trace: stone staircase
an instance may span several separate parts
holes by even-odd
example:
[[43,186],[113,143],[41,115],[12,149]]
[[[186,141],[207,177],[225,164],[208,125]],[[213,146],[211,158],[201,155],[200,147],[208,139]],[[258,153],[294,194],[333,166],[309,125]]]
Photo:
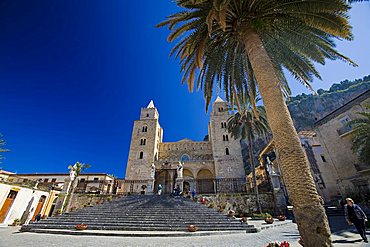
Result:
[[120,198],[110,202],[92,207],[87,207],[74,212],[42,220],[38,222],[29,224],[22,227],[21,231],[38,231],[41,229],[74,229],[76,225],[82,223],[87,224],[89,230],[132,231],[187,231],[187,226],[191,224],[196,225],[200,231],[226,231],[241,230],[249,232],[257,232],[257,229],[252,225],[247,225],[225,215],[219,213],[214,209],[208,208],[203,205],[182,197],[176,197],[149,195],[137,195]]

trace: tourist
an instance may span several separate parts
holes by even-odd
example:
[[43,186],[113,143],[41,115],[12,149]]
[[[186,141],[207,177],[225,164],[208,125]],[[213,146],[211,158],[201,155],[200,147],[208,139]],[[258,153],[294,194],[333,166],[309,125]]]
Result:
[[36,215],[34,223],[35,222],[36,222],[40,221],[41,217],[41,214],[40,213]]
[[366,231],[365,224],[367,220],[367,216],[366,215],[360,207],[359,205],[355,204],[353,200],[350,198],[346,198],[347,205],[346,203],[345,208],[345,217],[349,225],[355,225],[356,228],[358,232],[361,236],[364,241],[368,242],[366,235]]
[[193,187],[191,194],[192,194],[192,198],[195,199],[195,197],[196,193],[194,188]]
[[160,184],[158,184],[158,195],[161,195],[162,191],[162,185]]

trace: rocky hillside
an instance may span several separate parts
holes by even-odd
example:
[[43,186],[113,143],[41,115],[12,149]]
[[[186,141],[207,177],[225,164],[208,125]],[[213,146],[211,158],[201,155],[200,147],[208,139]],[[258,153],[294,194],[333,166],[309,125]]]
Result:
[[370,74],[361,79],[357,79],[353,81],[345,80],[334,84],[327,90],[320,89],[317,91],[318,95],[306,94],[301,94],[290,98],[288,102],[288,107],[293,119],[295,126],[298,131],[303,130],[311,129],[315,121],[318,120],[359,95],[365,91],[370,89]]

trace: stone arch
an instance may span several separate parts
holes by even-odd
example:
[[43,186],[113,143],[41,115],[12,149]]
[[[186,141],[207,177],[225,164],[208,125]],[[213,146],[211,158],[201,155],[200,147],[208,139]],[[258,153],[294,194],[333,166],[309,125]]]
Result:
[[215,192],[214,187],[214,177],[211,171],[207,169],[202,169],[198,171],[197,176],[197,193],[204,194],[212,194]]
[[192,171],[188,169],[184,169],[183,172],[183,177],[186,178],[194,178],[193,172]]
[[184,180],[183,185],[183,191],[185,194],[190,192],[194,189],[195,191],[195,184],[194,175],[192,171],[188,169],[184,169],[183,172],[183,176]]
[[214,178],[212,172],[210,170],[206,169],[202,169],[198,171],[197,176],[196,178],[199,179],[212,179]]

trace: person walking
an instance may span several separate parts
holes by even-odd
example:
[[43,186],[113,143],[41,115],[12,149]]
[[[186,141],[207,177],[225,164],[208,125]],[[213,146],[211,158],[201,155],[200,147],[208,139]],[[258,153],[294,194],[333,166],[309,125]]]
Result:
[[366,229],[365,224],[367,220],[367,217],[359,205],[355,204],[353,200],[350,198],[346,198],[346,203],[347,203],[344,208],[345,210],[345,217],[349,225],[355,225],[356,228],[358,232],[367,244],[368,240],[366,236]]
[[162,193],[162,185],[160,184],[158,184],[158,193],[156,193],[160,196]]

